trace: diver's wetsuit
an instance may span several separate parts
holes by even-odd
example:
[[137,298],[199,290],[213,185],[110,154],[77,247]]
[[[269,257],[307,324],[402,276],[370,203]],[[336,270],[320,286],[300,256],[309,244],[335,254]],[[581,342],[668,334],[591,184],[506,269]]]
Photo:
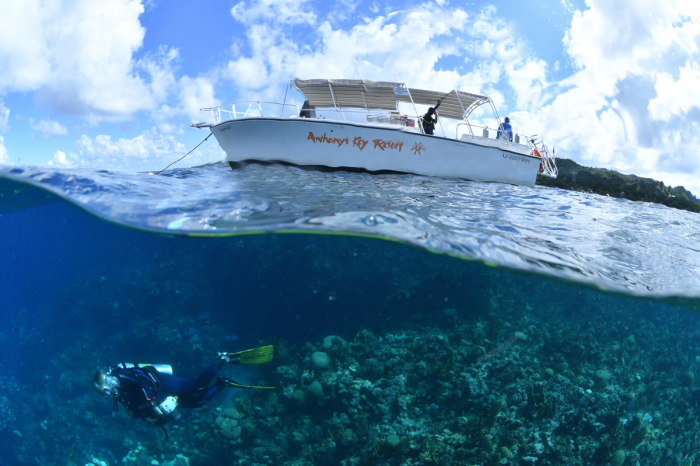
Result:
[[216,375],[221,368],[216,363],[209,365],[195,380],[181,378],[166,373],[160,374],[161,384],[161,390],[168,396],[178,396],[178,406],[184,408],[196,408],[209,401],[217,393],[224,388],[224,384],[216,384],[210,387],[206,387]]
[[436,112],[440,105],[439,102],[434,108],[423,116],[423,128],[426,134],[433,135],[434,133],[435,126],[438,120],[438,116]]
[[177,396],[177,407],[188,408],[196,408],[206,403],[217,393],[226,386],[222,383],[218,383],[209,387],[209,383],[216,375],[223,365],[216,362],[208,366],[195,380],[177,377],[170,374],[158,372],[153,366],[125,369],[117,369],[111,374],[119,379],[118,399],[134,417],[150,422],[159,423],[164,420],[156,408],[169,396]]

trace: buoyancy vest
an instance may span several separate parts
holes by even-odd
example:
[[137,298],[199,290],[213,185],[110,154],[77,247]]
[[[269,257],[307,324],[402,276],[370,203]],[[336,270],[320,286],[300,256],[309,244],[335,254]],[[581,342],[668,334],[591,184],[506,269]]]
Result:
[[168,417],[157,407],[166,400],[160,388],[160,381],[158,371],[152,366],[125,368],[119,366],[110,373],[119,380],[119,388],[115,399],[126,408],[132,417],[158,424],[168,423]]
[[435,128],[435,124],[437,121],[437,116],[434,117],[429,114],[427,114],[422,118],[423,128],[426,133],[431,133],[433,132]]

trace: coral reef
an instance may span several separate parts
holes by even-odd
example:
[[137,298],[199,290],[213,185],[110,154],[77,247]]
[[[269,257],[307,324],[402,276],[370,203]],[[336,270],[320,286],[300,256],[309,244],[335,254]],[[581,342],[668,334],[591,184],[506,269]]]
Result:
[[[239,264],[259,257],[259,268],[236,276],[237,289],[222,297],[236,268],[225,269],[210,281],[196,280],[206,269],[197,247],[178,262],[165,253],[153,260],[152,270],[136,267],[75,276],[49,311],[15,311],[0,332],[5,350],[0,355],[0,459],[14,465],[196,466],[218,464],[245,465],[382,465],[565,465],[655,464],[687,466],[697,463],[700,440],[697,418],[700,413],[700,352],[697,314],[659,302],[628,299],[488,268],[469,267],[413,249],[338,239],[322,248],[319,239],[300,245],[274,237],[262,240],[220,242],[219,246],[249,253],[225,263]],[[177,376],[192,377],[213,360],[215,352],[238,350],[273,343],[276,359],[253,372],[227,365],[224,374],[243,383],[276,386],[274,392],[227,389],[202,409],[182,410],[182,419],[166,426],[170,441],[152,425],[134,420],[92,390],[91,375],[109,359],[172,364]],[[264,281],[266,271],[274,268],[282,279]],[[241,299],[239,290],[247,286],[255,290]],[[176,243],[178,253],[190,243]],[[308,251],[308,257],[297,258],[299,250]]]
[[[283,464],[404,465],[501,464],[576,465],[605,464],[693,464],[700,441],[697,428],[687,430],[689,421],[694,427],[700,394],[687,374],[699,370],[700,364],[694,356],[670,365],[670,355],[676,350],[651,335],[657,330],[651,322],[635,329],[648,343],[641,352],[631,335],[584,321],[543,322],[533,313],[515,321],[503,320],[504,314],[492,314],[489,319],[464,323],[448,309],[429,327],[417,322],[402,331],[377,334],[363,329],[346,342],[336,337],[337,344],[307,343],[296,356],[269,366],[262,371],[266,382],[278,385],[280,394],[259,394],[235,401],[239,409],[225,408],[213,423],[221,428],[212,432],[221,437],[208,447],[213,454],[228,441],[237,447],[219,455],[233,455],[241,465]],[[330,362],[323,370],[318,370],[313,358],[323,348]],[[203,429],[211,420],[209,406],[195,415]],[[234,442],[223,426],[226,418],[237,421]],[[485,360],[481,348],[501,348]],[[648,365],[650,355],[660,362],[655,366]],[[630,320],[621,312],[615,318]]]

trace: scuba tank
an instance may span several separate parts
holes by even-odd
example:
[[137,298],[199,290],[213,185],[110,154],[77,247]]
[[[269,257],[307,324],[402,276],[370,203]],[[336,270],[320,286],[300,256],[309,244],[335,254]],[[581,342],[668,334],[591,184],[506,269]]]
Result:
[[151,366],[155,368],[159,373],[165,373],[173,375],[172,365],[162,364],[158,364],[136,363],[120,363],[115,366],[118,368],[124,369],[139,368],[147,366]]

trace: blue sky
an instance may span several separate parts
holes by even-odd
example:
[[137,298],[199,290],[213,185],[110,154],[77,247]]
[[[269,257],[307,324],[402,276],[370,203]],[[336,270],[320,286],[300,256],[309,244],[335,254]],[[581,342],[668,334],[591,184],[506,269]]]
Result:
[[[347,0],[335,2],[304,0],[189,1],[135,0],[28,0],[0,3],[0,163],[136,171],[160,168],[192,148],[208,133],[188,127],[190,123],[208,119],[198,109],[249,99],[281,100],[289,78],[349,78],[406,82],[409,87],[449,91],[454,88],[492,96],[502,116],[509,115],[517,131],[543,134],[548,145],[556,147],[558,156],[571,158],[583,164],[647,176],[700,193],[700,1],[555,0],[474,2],[386,2]],[[212,138],[178,166],[221,160],[224,154]]]

